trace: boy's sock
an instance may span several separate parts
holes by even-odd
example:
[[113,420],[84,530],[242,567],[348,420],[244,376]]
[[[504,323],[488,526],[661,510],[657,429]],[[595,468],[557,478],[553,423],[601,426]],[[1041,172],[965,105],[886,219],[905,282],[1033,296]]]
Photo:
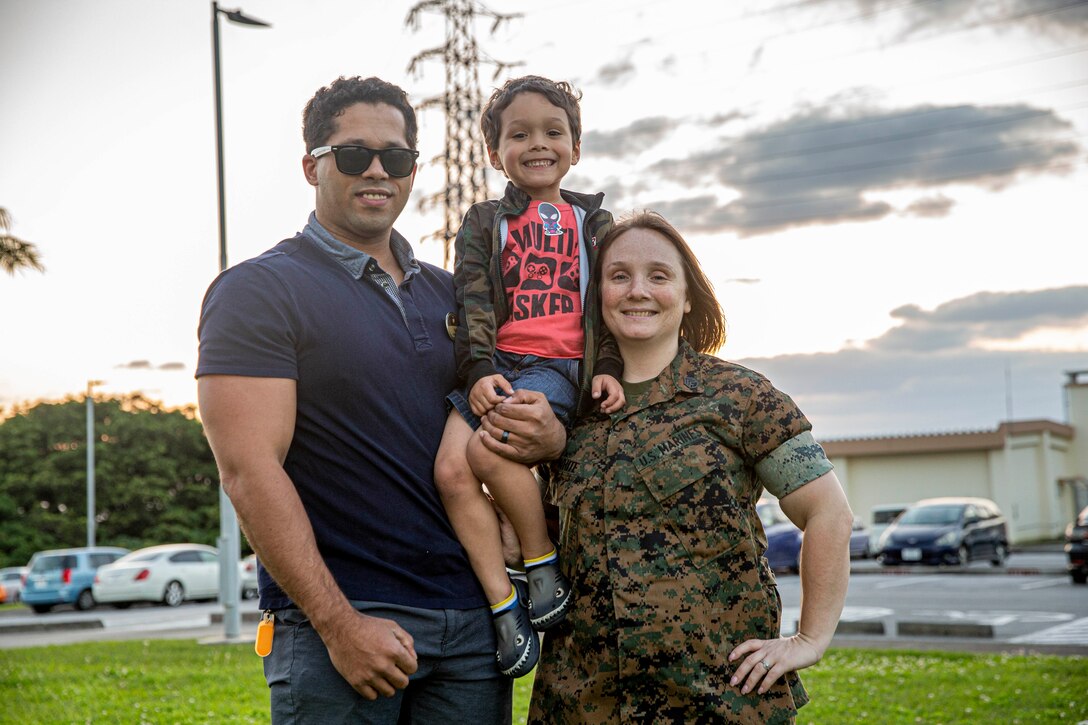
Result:
[[496,604],[490,605],[492,616],[497,615],[518,605],[519,599],[516,587],[511,584],[511,592],[508,597]]
[[539,557],[524,560],[525,567],[527,571],[532,568],[556,562],[558,558],[557,551],[554,547],[549,553]]

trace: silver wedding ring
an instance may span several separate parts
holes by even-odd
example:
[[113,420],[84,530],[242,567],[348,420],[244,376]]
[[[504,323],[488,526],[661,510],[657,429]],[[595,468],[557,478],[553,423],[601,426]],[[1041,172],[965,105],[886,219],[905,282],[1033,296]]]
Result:
[[772,668],[772,666],[765,658],[761,663],[765,670],[768,671]]
[[501,442],[504,444],[508,443],[510,432],[508,431],[503,431],[501,438]]

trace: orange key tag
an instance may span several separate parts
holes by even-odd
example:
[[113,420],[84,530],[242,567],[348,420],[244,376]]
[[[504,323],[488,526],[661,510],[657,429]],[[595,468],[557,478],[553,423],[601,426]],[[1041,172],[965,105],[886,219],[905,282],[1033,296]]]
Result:
[[263,616],[257,627],[257,631],[254,649],[257,655],[263,658],[267,656],[271,653],[273,640],[274,628],[274,616],[270,610],[266,610],[263,614]]

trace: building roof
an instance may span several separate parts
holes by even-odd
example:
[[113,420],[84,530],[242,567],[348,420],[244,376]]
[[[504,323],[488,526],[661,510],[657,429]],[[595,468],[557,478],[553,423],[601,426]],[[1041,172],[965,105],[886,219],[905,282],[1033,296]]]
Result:
[[1074,427],[1049,420],[1025,420],[1001,423],[996,429],[991,430],[894,436],[884,437],[832,439],[820,441],[828,457],[857,456],[870,456],[925,453],[983,451],[1003,448],[1010,437],[1041,434],[1047,432],[1054,436],[1072,441],[1074,435]]

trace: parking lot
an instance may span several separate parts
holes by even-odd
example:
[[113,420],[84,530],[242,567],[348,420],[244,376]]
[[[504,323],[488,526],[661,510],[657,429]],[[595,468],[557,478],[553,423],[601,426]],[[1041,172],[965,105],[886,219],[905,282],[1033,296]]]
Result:
[[[1073,584],[1065,571],[1065,558],[1058,546],[1012,552],[1005,567],[995,568],[984,562],[973,562],[965,567],[883,567],[874,560],[855,560],[836,645],[984,650],[1033,651],[1088,656],[1088,587]],[[140,605],[122,611],[105,605],[83,613],[67,607],[39,616],[25,608],[0,610],[0,649],[114,639],[157,638],[222,639],[221,605],[213,603],[186,603],[176,608]],[[785,573],[777,576],[783,603],[783,632],[795,630],[800,598],[800,577]],[[252,640],[259,615],[256,600],[239,602],[242,616],[241,639]]]

